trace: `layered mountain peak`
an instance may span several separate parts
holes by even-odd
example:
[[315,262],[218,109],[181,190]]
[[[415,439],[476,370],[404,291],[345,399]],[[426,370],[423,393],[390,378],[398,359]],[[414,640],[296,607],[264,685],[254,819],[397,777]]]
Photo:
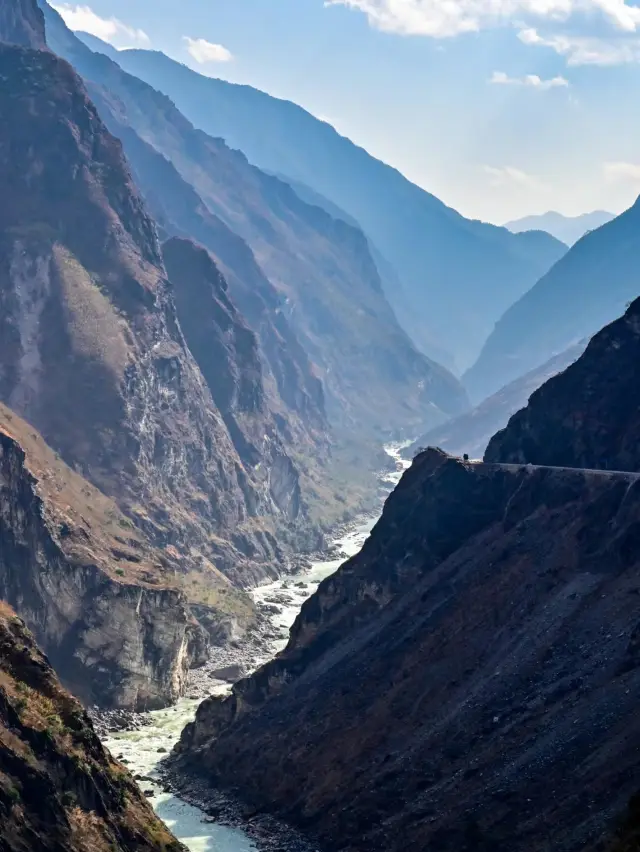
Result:
[[[329,417],[341,435],[381,437],[397,430],[412,431],[464,409],[467,398],[456,379],[442,367],[420,354],[402,329],[383,292],[380,276],[363,231],[302,200],[288,183],[251,165],[245,154],[195,128],[166,95],[127,73],[107,56],[94,53],[67,29],[55,10],[44,6],[51,46],[67,58],[85,78],[106,120],[128,128],[136,137],[171,161],[183,184],[180,195],[185,199],[184,182],[199,199],[199,227],[207,219],[208,237],[197,236],[219,259],[224,254],[213,244],[211,214],[242,239],[270,286],[270,314],[279,327],[288,327],[317,369],[317,376],[323,381]],[[242,257],[229,264],[230,251],[224,261],[235,274],[228,277],[231,294],[257,333],[258,329],[245,308],[247,268],[254,281],[256,276]],[[161,183],[146,179],[145,192],[155,210],[162,209],[170,234],[176,234],[178,225]],[[138,174],[148,169],[148,159],[129,132],[125,142]],[[180,235],[185,235],[186,211],[181,209]],[[306,381],[306,392],[313,391],[313,383]],[[317,392],[310,397],[317,408]]]
[[[390,305],[421,350],[436,360],[462,370],[471,364],[499,316],[540,278],[567,248],[548,233],[518,235],[492,225],[466,219],[430,193],[413,184],[397,170],[380,161],[298,105],[271,96],[256,89],[205,76],[156,51],[127,50],[114,57],[121,66],[169,96],[178,108],[196,127],[215,137],[222,137],[231,148],[242,150],[252,164],[312,191],[318,204],[335,213],[337,207],[359,226],[392,271],[382,279]],[[113,52],[91,40],[89,45],[113,56]]]
[[590,337],[622,313],[630,301],[638,297],[638,260],[640,248],[640,201],[619,216],[584,235],[534,286],[505,312],[486,341],[479,358],[463,379],[472,399],[480,401],[510,381],[537,367],[582,339]]
[[38,6],[36,0],[5,0],[0,6],[0,42],[38,49],[46,48],[44,15]]

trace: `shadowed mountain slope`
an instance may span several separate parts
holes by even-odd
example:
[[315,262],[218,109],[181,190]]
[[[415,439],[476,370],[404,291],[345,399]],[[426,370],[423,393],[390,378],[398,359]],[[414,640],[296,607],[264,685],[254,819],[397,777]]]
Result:
[[[580,359],[533,394],[529,403],[490,444],[483,463],[464,463],[432,448],[419,454],[389,499],[363,550],[324,581],[302,608],[283,653],[234,687],[230,697],[207,700],[183,735],[175,762],[179,771],[197,772],[235,788],[254,806],[278,814],[309,833],[324,850],[350,852],[421,852],[425,850],[506,852],[602,850],[623,816],[640,772],[640,726],[635,704],[640,684],[639,630],[640,426],[636,368],[640,354],[640,302],[636,300],[625,315],[595,336]],[[627,828],[630,845],[637,827],[632,809]]]
[[540,387],[549,379],[562,371],[580,357],[586,346],[585,342],[571,347],[542,366],[515,380],[469,411],[432,430],[420,438],[405,451],[408,459],[421,448],[432,446],[438,447],[455,456],[462,456],[466,454],[473,459],[481,459],[491,439],[497,431],[505,426],[512,415],[526,406],[532,393]]

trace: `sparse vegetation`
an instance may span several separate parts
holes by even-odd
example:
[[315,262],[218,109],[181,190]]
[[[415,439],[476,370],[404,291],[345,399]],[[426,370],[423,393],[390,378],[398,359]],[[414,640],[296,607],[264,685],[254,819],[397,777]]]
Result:
[[[48,663],[41,655],[28,632],[6,604],[0,603],[0,808],[4,817],[0,821],[0,848],[20,848],[36,849],[40,852],[64,848],[73,849],[77,852],[130,852],[178,852],[178,845],[144,799],[125,768],[114,762],[102,748],[78,702],[61,687]],[[47,797],[47,819],[44,825],[37,805],[40,794],[34,796],[34,791],[46,789],[57,791]],[[98,797],[105,809],[97,812],[94,804]],[[27,785],[37,785],[30,791]]]

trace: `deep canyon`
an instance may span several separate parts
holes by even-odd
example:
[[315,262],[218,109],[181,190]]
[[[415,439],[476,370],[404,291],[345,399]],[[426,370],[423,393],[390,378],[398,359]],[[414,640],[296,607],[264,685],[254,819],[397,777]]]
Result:
[[[125,764],[149,799],[157,814],[180,841],[192,852],[246,852],[260,848],[270,848],[274,845],[273,828],[250,824],[244,831],[241,826],[247,808],[228,807],[226,822],[218,822],[195,804],[199,796],[186,794],[189,800],[185,801],[180,792],[165,792],[165,786],[170,779],[163,770],[163,763],[178,741],[186,725],[192,722],[200,702],[211,694],[223,695],[229,693],[230,683],[216,679],[215,674],[202,678],[196,670],[193,675],[187,698],[182,698],[175,706],[146,714],[144,722],[131,729],[104,735],[103,741],[106,747]],[[243,667],[246,675],[280,651],[286,644],[288,633],[303,604],[317,589],[320,583],[338,569],[344,560],[358,553],[378,518],[374,514],[353,522],[331,544],[332,556],[318,560],[290,575],[286,575],[273,582],[256,587],[252,592],[253,599],[268,612],[269,621],[280,638],[270,640],[265,650],[256,659],[251,648],[239,648],[233,665]],[[380,495],[384,496],[399,480],[403,469],[409,464],[400,457],[408,443],[387,445],[384,450],[394,461],[397,470],[380,473]],[[291,839],[292,831],[280,826],[275,836],[290,849],[311,850],[312,846],[299,838]],[[209,790],[202,795],[203,808],[210,797]],[[221,666],[219,661],[212,666],[214,672]],[[241,825],[229,825],[229,820]]]
[[[37,0],[0,1],[0,852],[638,852],[640,833],[640,402],[639,201],[566,245],[547,231],[510,229],[467,218],[295,104],[197,72],[155,50],[117,49],[77,26],[92,9]],[[145,39],[114,17],[105,28]]]

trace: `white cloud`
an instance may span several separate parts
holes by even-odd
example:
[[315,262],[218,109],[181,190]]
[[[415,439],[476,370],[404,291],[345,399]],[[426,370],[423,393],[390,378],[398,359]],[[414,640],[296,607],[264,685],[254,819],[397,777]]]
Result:
[[640,181],[640,164],[623,162],[608,162],[603,164],[604,177],[610,183],[625,181]]
[[227,62],[233,60],[233,55],[228,49],[221,45],[209,42],[202,38],[194,39],[184,35],[183,39],[187,46],[187,50],[194,60],[199,64]]
[[136,46],[147,46],[151,43],[149,37],[143,30],[130,27],[115,17],[107,18],[102,18],[88,6],[66,4],[52,5],[55,10],[59,13],[69,28],[74,31],[80,31],[89,33],[109,43],[116,44],[121,41],[126,41],[129,45],[133,42]]
[[543,91],[555,88],[565,88],[570,86],[569,81],[560,75],[553,78],[543,79],[537,75],[531,74],[526,75],[520,78],[516,77],[511,77],[504,72],[495,71],[489,81],[491,84],[502,85],[520,86],[527,87]]
[[622,31],[633,32],[640,28],[640,8],[629,4],[624,0],[325,0],[325,5],[340,5],[360,11],[366,15],[371,25],[385,31],[408,35],[419,35],[438,38],[448,37],[507,24],[513,25],[523,20],[551,21],[566,21],[574,15],[597,16],[606,20],[615,28]]
[[546,192],[551,188],[539,178],[513,166],[496,167],[485,165],[482,170],[490,177],[491,186],[502,187],[509,185],[513,185],[533,191],[538,192]]
[[550,48],[560,55],[565,57],[569,66],[582,66],[586,65],[611,66],[640,62],[640,39],[627,37],[609,39],[605,38],[564,35],[541,36],[535,28],[530,28],[519,31],[518,36],[522,42],[528,45],[546,47]]

